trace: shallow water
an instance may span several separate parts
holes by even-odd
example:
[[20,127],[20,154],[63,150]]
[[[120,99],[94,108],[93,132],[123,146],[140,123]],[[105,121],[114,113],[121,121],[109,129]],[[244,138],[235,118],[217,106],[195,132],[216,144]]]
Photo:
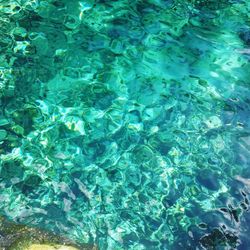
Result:
[[110,1],[101,0],[77,1],[57,0],[37,1],[28,0],[14,1],[0,0],[0,167],[0,213],[13,221],[46,229],[68,237],[80,243],[95,243],[102,250],[139,249],[248,249],[250,244],[248,236],[250,223],[249,208],[250,174],[249,168],[250,138],[249,78],[250,74],[250,0],[234,1],[196,1],[162,0],[132,1],[128,0]]

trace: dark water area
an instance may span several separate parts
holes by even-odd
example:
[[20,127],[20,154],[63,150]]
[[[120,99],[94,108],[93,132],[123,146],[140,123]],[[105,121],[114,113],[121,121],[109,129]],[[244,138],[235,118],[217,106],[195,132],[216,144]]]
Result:
[[250,182],[250,63],[250,0],[199,0],[150,0],[140,1],[120,0],[116,1],[94,0],[78,1],[60,0],[24,0],[14,1],[0,0],[0,214],[11,221],[37,227],[71,239],[79,244],[96,244],[100,250],[187,249],[250,249],[250,225],[249,204]]

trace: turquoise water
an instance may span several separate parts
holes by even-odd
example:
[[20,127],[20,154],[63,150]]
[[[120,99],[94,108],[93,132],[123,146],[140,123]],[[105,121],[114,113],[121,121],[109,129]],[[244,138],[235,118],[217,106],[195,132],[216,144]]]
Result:
[[250,1],[176,0],[119,1],[31,0],[10,1],[0,0],[0,198],[0,214],[13,221],[46,229],[68,237],[79,243],[94,243],[102,250],[141,249],[249,249],[250,243],[248,236],[250,229],[249,203],[250,181],[249,161],[250,151],[250,90],[249,86],[250,68]]

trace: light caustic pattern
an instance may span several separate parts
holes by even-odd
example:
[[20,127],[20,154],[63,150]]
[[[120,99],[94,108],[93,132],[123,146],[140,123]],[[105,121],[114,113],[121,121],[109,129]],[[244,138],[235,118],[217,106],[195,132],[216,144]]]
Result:
[[250,244],[247,234],[249,230],[248,199],[250,183],[249,159],[250,141],[249,130],[250,22],[250,0],[233,1],[193,0],[158,0],[134,1],[126,0],[112,1],[24,0],[14,1],[0,0],[0,160],[0,213],[14,221],[50,230],[73,239],[79,243],[95,243],[102,250],[137,249],[232,249],[238,247],[242,249]]

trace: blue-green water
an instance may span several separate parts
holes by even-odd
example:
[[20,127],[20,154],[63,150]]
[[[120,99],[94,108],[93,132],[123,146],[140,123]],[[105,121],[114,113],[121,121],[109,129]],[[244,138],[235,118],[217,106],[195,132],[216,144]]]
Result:
[[95,243],[101,250],[141,249],[249,249],[250,217],[248,212],[250,184],[249,160],[250,152],[250,98],[249,80],[250,76],[250,1],[177,0],[115,1],[96,0],[80,1],[73,0],[15,1],[0,0],[0,188],[0,213],[13,221],[38,227],[64,235],[80,243]]

